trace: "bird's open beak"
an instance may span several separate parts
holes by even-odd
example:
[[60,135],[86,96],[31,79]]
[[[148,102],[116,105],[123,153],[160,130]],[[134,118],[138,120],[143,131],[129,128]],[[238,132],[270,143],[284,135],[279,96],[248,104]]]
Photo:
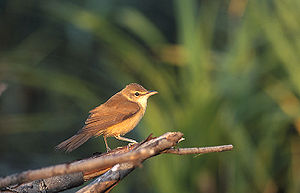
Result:
[[152,90],[150,91],[149,91],[145,94],[151,96],[158,93],[157,91]]

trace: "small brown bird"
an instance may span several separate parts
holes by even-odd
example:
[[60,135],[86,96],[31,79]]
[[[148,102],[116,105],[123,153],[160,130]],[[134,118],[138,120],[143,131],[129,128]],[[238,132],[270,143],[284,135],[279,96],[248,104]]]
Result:
[[156,91],[148,91],[143,87],[136,83],[131,83],[122,90],[114,95],[107,101],[103,104],[90,111],[90,115],[85,122],[85,126],[81,129],[75,135],[63,142],[56,146],[56,149],[61,149],[70,152],[77,148],[88,140],[89,138],[98,136],[103,135],[105,144],[108,152],[110,150],[106,138],[109,137],[114,137],[119,140],[128,141],[126,142],[136,143],[135,140],[126,138],[121,136],[134,129],[144,115],[147,105],[147,100],[150,96],[159,93]]

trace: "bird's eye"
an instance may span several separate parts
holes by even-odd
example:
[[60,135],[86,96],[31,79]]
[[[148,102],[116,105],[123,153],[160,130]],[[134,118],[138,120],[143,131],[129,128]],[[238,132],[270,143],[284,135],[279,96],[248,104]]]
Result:
[[139,92],[135,92],[135,96],[139,96]]

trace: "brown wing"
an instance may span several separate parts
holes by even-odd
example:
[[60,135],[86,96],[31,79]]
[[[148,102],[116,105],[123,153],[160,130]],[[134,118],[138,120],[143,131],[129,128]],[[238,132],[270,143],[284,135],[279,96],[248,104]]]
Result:
[[78,132],[84,132],[93,133],[93,135],[111,126],[119,123],[127,119],[138,112],[141,108],[135,103],[130,101],[121,94],[119,93],[118,93],[112,97],[105,103],[101,105],[90,111],[90,114],[88,118],[85,122],[85,126]]

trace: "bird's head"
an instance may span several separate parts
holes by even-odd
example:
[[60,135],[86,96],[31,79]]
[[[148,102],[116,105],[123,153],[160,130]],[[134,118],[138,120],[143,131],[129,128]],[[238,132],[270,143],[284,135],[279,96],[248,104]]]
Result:
[[149,91],[147,90],[142,86],[136,83],[132,83],[128,85],[120,92],[131,101],[139,103],[142,107],[146,107],[147,103],[147,99],[151,96],[158,93],[157,91],[152,91],[154,90]]

